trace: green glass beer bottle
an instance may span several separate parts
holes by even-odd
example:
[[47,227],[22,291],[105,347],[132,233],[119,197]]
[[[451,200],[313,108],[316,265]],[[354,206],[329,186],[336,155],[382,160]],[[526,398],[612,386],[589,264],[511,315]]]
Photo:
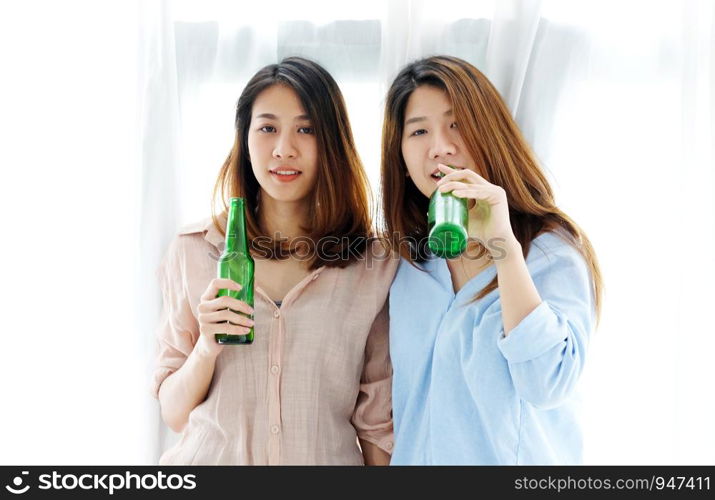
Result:
[[[226,278],[235,281],[243,287],[239,291],[224,289],[219,290],[217,297],[228,295],[244,302],[253,307],[254,303],[254,261],[249,252],[245,216],[245,202],[244,198],[235,197],[230,199],[230,203],[226,231],[225,248],[218,262],[217,269],[218,278]],[[254,330],[252,326],[250,331],[243,335],[236,335],[224,333],[214,335],[218,344],[252,344],[254,337]],[[242,312],[232,311],[244,315]]]
[[432,253],[439,257],[449,259],[455,258],[466,250],[468,237],[468,208],[466,199],[456,197],[450,192],[443,193],[436,189],[430,198],[428,213],[428,246]]

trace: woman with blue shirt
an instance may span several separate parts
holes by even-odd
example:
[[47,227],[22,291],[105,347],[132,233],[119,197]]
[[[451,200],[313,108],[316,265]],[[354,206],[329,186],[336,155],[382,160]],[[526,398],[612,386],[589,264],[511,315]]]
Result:
[[[390,292],[390,353],[393,366],[393,412],[395,440],[391,464],[580,464],[583,445],[576,412],[576,386],[584,364],[588,342],[599,318],[602,286],[598,262],[590,242],[578,225],[555,205],[552,190],[505,104],[488,79],[469,63],[453,57],[439,56],[416,61],[403,69],[392,84],[387,97],[383,134],[382,183],[384,217],[388,240],[402,258]],[[429,198],[436,189],[469,200],[469,245],[463,254],[450,260],[434,257],[427,248]]]

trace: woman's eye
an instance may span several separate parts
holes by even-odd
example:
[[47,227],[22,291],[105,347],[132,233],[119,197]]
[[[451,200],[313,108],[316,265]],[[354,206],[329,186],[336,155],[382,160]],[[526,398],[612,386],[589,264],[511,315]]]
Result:
[[298,129],[299,134],[300,133],[307,134],[313,134],[314,130],[312,127],[302,127]]
[[428,132],[424,129],[419,129],[409,134],[412,136],[418,136],[426,133]]
[[263,132],[270,133],[275,132],[275,127],[268,125],[261,127],[259,130]]
[[457,128],[457,124],[458,123],[454,122],[450,125],[450,128]]

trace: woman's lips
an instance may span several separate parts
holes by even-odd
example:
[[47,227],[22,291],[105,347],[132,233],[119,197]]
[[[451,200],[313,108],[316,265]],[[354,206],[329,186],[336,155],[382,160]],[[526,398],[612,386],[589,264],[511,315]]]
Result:
[[443,176],[444,178],[444,174],[440,172],[436,173],[434,173],[430,175],[431,178],[435,183],[439,181]]
[[[443,177],[447,174],[438,169],[436,169],[431,173],[430,177],[436,182],[437,182]],[[446,165],[452,169],[461,170],[467,167],[464,167],[452,165]]]
[[[270,171],[270,174],[280,182],[290,182],[296,179],[300,176],[302,172],[294,171],[288,169],[282,170]],[[288,172],[294,172],[289,174]],[[281,173],[278,172],[285,172]]]

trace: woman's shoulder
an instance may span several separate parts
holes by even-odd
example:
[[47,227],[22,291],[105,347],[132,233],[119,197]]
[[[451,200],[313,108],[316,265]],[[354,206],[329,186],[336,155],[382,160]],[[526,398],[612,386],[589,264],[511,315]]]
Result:
[[587,268],[587,264],[585,259],[579,248],[579,241],[573,238],[571,235],[561,231],[550,231],[539,234],[531,243],[528,254],[526,259],[527,265],[532,272],[550,272],[562,269],[577,269],[580,271]]
[[182,226],[173,235],[168,245],[165,255],[166,262],[179,262],[193,259],[198,254],[204,255],[211,251],[213,246],[217,249],[223,238],[218,230],[214,225],[211,216]]
[[209,216],[208,218],[204,218],[182,226],[179,229],[176,236],[192,235],[201,233],[205,234],[210,226],[213,222]]
[[212,217],[207,217],[184,226],[179,229],[178,237],[184,236],[197,238],[201,238],[218,248],[224,243],[224,236],[221,231],[225,227],[226,221],[224,216],[219,216],[217,220],[221,226],[221,230],[217,226]]

